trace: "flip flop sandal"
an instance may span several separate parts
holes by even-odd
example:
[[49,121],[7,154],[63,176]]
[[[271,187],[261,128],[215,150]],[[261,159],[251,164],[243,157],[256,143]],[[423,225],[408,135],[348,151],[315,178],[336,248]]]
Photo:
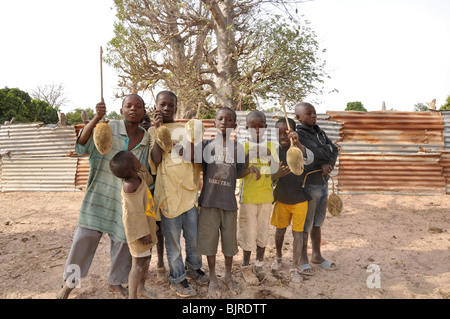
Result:
[[[300,274],[307,276],[313,276],[315,273],[314,269],[308,264],[304,264],[298,267],[299,269]],[[307,270],[313,270],[308,272]]]
[[327,260],[325,260],[325,261],[319,264],[320,263],[312,263],[315,265],[319,266],[324,269],[326,270],[333,271],[337,270],[339,268],[336,264],[331,262]]

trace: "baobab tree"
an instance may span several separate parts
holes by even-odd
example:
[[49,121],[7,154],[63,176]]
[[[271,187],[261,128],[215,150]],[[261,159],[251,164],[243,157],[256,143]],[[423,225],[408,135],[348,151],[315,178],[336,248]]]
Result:
[[[109,43],[105,60],[119,71],[119,86],[126,92],[152,90],[157,85],[168,88],[177,94],[185,112],[196,108],[200,103],[205,110],[217,106],[227,106],[232,108],[253,109],[258,100],[265,102],[278,101],[282,94],[288,103],[295,103],[312,93],[320,93],[320,85],[327,76],[324,70],[325,62],[319,56],[320,50],[314,33],[306,22],[297,16],[296,5],[302,1],[223,0],[115,0],[118,20],[115,24],[115,36]],[[282,10],[274,11],[268,5],[279,6]]]

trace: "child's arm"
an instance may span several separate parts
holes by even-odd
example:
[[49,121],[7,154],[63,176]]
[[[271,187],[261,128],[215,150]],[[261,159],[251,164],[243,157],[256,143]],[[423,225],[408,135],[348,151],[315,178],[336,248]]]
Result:
[[153,243],[152,237],[150,233],[149,235],[147,235],[139,239],[143,245],[148,245],[152,243]]
[[[258,180],[262,177],[261,176],[259,169],[254,166],[249,166],[249,154],[251,153],[247,153],[245,157],[245,164],[243,169],[238,171],[238,174],[237,179],[246,177],[250,173],[254,175],[256,180]],[[240,151],[243,151],[243,148],[240,146],[237,147],[240,148]]]
[[272,179],[274,182],[281,178],[282,177],[289,175],[291,172],[290,168],[286,165],[282,165],[282,161],[280,161],[278,169],[273,175],[272,173]]
[[[151,151],[150,155],[153,162],[157,165],[162,161],[163,150],[161,148],[158,144],[159,143],[155,143]],[[161,115],[159,111],[157,109],[154,114],[154,120],[155,126],[156,128],[160,127],[163,123],[163,120]]]
[[187,150],[185,149],[181,143],[174,145],[173,150],[175,152],[187,162],[194,162],[195,158],[195,154],[194,150],[195,146],[193,143],[189,142],[186,146],[187,146]]
[[333,166],[332,166],[329,164],[323,164],[321,165],[322,171],[322,175],[330,175],[333,170]]
[[141,182],[141,179],[138,177],[135,178],[137,179],[125,179],[123,182],[123,189],[125,193],[134,193],[138,188]]
[[189,151],[190,149],[189,155],[187,151],[186,153],[185,158],[187,161],[194,162],[195,158],[195,144],[191,142],[191,143],[187,145],[190,145]]
[[104,102],[102,101],[96,105],[96,116],[87,124],[86,124],[78,138],[77,143],[81,145],[85,145],[91,136],[94,129],[96,125],[102,118],[106,113],[106,107]]
[[302,152],[305,158],[307,156],[306,153],[307,153],[305,147],[300,143],[298,135],[296,132],[291,130],[289,133],[289,137],[290,139],[292,138],[294,145],[299,148]]
[[314,165],[330,164],[332,167],[335,163],[338,155],[337,147],[327,138],[327,144],[323,145],[319,145],[314,141],[306,134],[301,131],[297,131],[302,142],[314,155]]
[[256,180],[258,180],[262,177],[261,176],[259,169],[254,166],[250,166],[243,169],[237,177],[238,178],[242,178],[246,177],[250,173],[254,175]]
[[[335,165],[338,155],[338,147],[330,140],[326,134],[324,134],[326,139],[326,143],[329,147],[331,151],[331,153],[329,165],[331,166],[331,170],[333,170],[333,168]],[[328,172],[331,173],[331,172],[332,171]]]

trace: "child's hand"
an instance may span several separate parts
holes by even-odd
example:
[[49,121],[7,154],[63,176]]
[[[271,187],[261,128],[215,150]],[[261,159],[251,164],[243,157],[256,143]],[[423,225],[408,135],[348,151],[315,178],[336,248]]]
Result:
[[151,235],[149,235],[151,234],[147,235],[139,239],[143,245],[148,245],[152,243],[153,243],[153,241]]
[[283,177],[289,175],[291,172],[290,167],[286,165],[282,165],[283,162],[281,161],[279,164],[278,172],[277,172],[279,177]]
[[289,139],[292,139],[293,145],[294,145],[301,150],[304,155],[306,151],[306,150],[302,144],[301,143],[299,139],[299,137],[297,133],[293,131],[290,131],[289,134]]
[[106,106],[104,102],[105,101],[100,101],[102,102],[97,103],[96,108],[96,117],[100,119],[104,116],[105,116],[106,112]]
[[282,160],[279,164],[277,172],[275,172],[272,176],[273,181],[275,181],[279,180],[279,178],[289,175],[291,172],[290,168],[287,166],[281,164],[283,163]]
[[255,180],[259,180],[261,177],[261,175],[259,169],[254,166],[250,166],[249,169],[251,173],[252,173],[255,178]]
[[155,126],[156,128],[160,127],[163,123],[163,119],[161,114],[159,110],[156,110],[154,113],[154,118],[153,116]]
[[182,145],[180,144],[175,144],[172,149],[172,152],[176,152],[180,157],[182,157],[184,153],[184,149]]
[[296,132],[292,131],[289,132],[288,130],[287,132],[289,136],[290,137],[288,138],[293,140],[293,144],[295,144],[299,141],[298,134]]
[[330,175],[333,169],[333,167],[329,164],[324,164],[321,166],[322,170],[322,175]]

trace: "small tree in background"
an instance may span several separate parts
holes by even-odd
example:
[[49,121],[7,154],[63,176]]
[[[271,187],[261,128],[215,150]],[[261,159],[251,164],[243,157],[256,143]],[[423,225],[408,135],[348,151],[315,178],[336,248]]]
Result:
[[0,90],[0,124],[15,118],[15,122],[19,123],[36,122],[44,122],[45,124],[58,123],[58,113],[59,109],[51,106],[46,102],[36,99],[33,100],[28,93],[17,88],[11,88],[6,87]]
[[450,95],[449,95],[446,100],[446,103],[440,107],[440,110],[450,110]]
[[356,101],[354,102],[348,102],[345,110],[348,111],[360,111],[367,112],[367,111],[364,107],[362,103],[363,102]]
[[107,112],[106,119],[111,120],[122,120],[124,118],[123,115],[120,114],[115,111],[112,111],[108,113]]
[[423,103],[418,103],[414,105],[414,111],[420,112],[421,111],[428,111],[428,106]]
[[87,113],[90,119],[92,119],[95,117],[95,113],[93,109],[89,108],[85,109],[80,108],[76,108],[75,110],[66,114],[66,124],[69,125],[74,125],[83,123],[81,116],[82,111],[85,110]]
[[47,102],[51,107],[55,108],[59,108],[69,102],[68,98],[65,97],[64,88],[62,83],[57,84],[53,83],[54,84],[39,85],[36,90],[31,90],[31,96],[33,99],[40,100]]

